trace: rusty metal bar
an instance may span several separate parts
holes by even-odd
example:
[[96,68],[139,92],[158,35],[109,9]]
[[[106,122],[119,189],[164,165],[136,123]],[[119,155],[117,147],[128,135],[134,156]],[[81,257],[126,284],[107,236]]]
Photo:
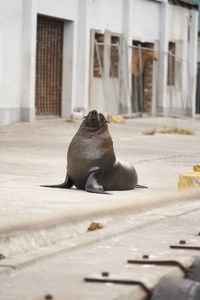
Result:
[[111,274],[108,272],[101,272],[103,273],[98,273],[92,274],[84,278],[84,281],[89,282],[109,283],[121,284],[130,285],[139,285],[147,294],[147,299],[151,299],[150,298],[152,292],[150,288],[149,288],[141,281],[128,278],[119,275]]
[[180,268],[186,275],[187,271],[187,267],[186,269],[179,261],[175,260],[170,260],[164,259],[160,260],[150,259],[137,259],[133,260],[129,260],[126,262],[130,263],[135,264],[143,264],[152,265],[169,266],[176,266]]
[[182,244],[173,244],[175,245],[170,245],[170,248],[173,249],[178,249],[193,250],[200,250],[200,245],[196,245]]

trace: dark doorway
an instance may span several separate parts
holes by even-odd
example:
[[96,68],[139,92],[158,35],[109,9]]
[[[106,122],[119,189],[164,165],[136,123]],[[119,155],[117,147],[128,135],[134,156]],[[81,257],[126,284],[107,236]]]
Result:
[[153,85],[152,87],[153,81],[153,65],[154,67],[153,61],[158,60],[158,56],[156,50],[154,50],[154,43],[143,43],[139,41],[133,41],[132,46],[133,44],[132,53],[132,98],[131,96],[132,104],[132,113],[142,112],[146,112],[148,113],[152,112],[152,107]]
[[36,64],[36,87],[35,96],[36,116],[61,116],[61,103],[62,81],[62,63],[63,41],[63,21],[53,18],[46,17],[42,16],[38,16],[37,25],[37,41]]
[[196,103],[196,113],[199,114],[200,114],[200,62],[198,62],[198,68],[197,83],[197,88]]

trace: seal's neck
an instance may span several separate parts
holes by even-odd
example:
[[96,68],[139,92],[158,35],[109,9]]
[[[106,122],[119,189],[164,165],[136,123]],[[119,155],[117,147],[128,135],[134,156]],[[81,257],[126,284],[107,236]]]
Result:
[[108,130],[108,126],[107,123],[105,123],[103,124],[94,122],[94,125],[92,122],[88,122],[87,118],[86,120],[83,121],[80,127],[80,129],[83,129],[89,132],[100,132],[106,130]]

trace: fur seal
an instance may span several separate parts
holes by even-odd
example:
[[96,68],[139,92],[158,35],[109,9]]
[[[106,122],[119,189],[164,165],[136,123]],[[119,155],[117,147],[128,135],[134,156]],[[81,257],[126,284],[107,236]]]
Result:
[[57,185],[46,186],[44,187],[65,188],[70,188],[74,185],[79,189],[85,190],[89,192],[107,194],[106,191],[113,190],[128,190],[133,189],[137,186],[138,178],[135,168],[130,164],[116,159],[113,147],[113,142],[108,129],[108,122],[102,113],[99,113],[95,110],[91,110],[84,119],[79,129],[72,140],[69,146],[67,156],[67,174],[64,183]]

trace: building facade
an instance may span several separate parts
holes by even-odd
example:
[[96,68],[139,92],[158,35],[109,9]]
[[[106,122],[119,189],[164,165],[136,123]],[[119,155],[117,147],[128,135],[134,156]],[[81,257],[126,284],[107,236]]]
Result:
[[[200,62],[200,16],[198,19],[198,62]],[[198,5],[198,11],[200,14],[200,0],[194,0],[192,1]]]
[[[197,61],[198,59],[197,68],[197,83],[196,100],[196,113],[199,114],[200,114],[200,18],[199,16],[198,27],[198,50]],[[199,8],[198,9],[199,14],[200,12],[200,0],[194,0],[195,3],[198,4]]]
[[21,121],[32,121],[39,117],[58,116],[68,118],[76,114],[84,115],[91,109],[96,109],[108,114],[125,114],[130,116],[135,113],[143,112],[166,115],[173,114],[195,116],[196,68],[197,54],[198,8],[191,0],[59,0],[0,0],[0,9],[0,126]]

